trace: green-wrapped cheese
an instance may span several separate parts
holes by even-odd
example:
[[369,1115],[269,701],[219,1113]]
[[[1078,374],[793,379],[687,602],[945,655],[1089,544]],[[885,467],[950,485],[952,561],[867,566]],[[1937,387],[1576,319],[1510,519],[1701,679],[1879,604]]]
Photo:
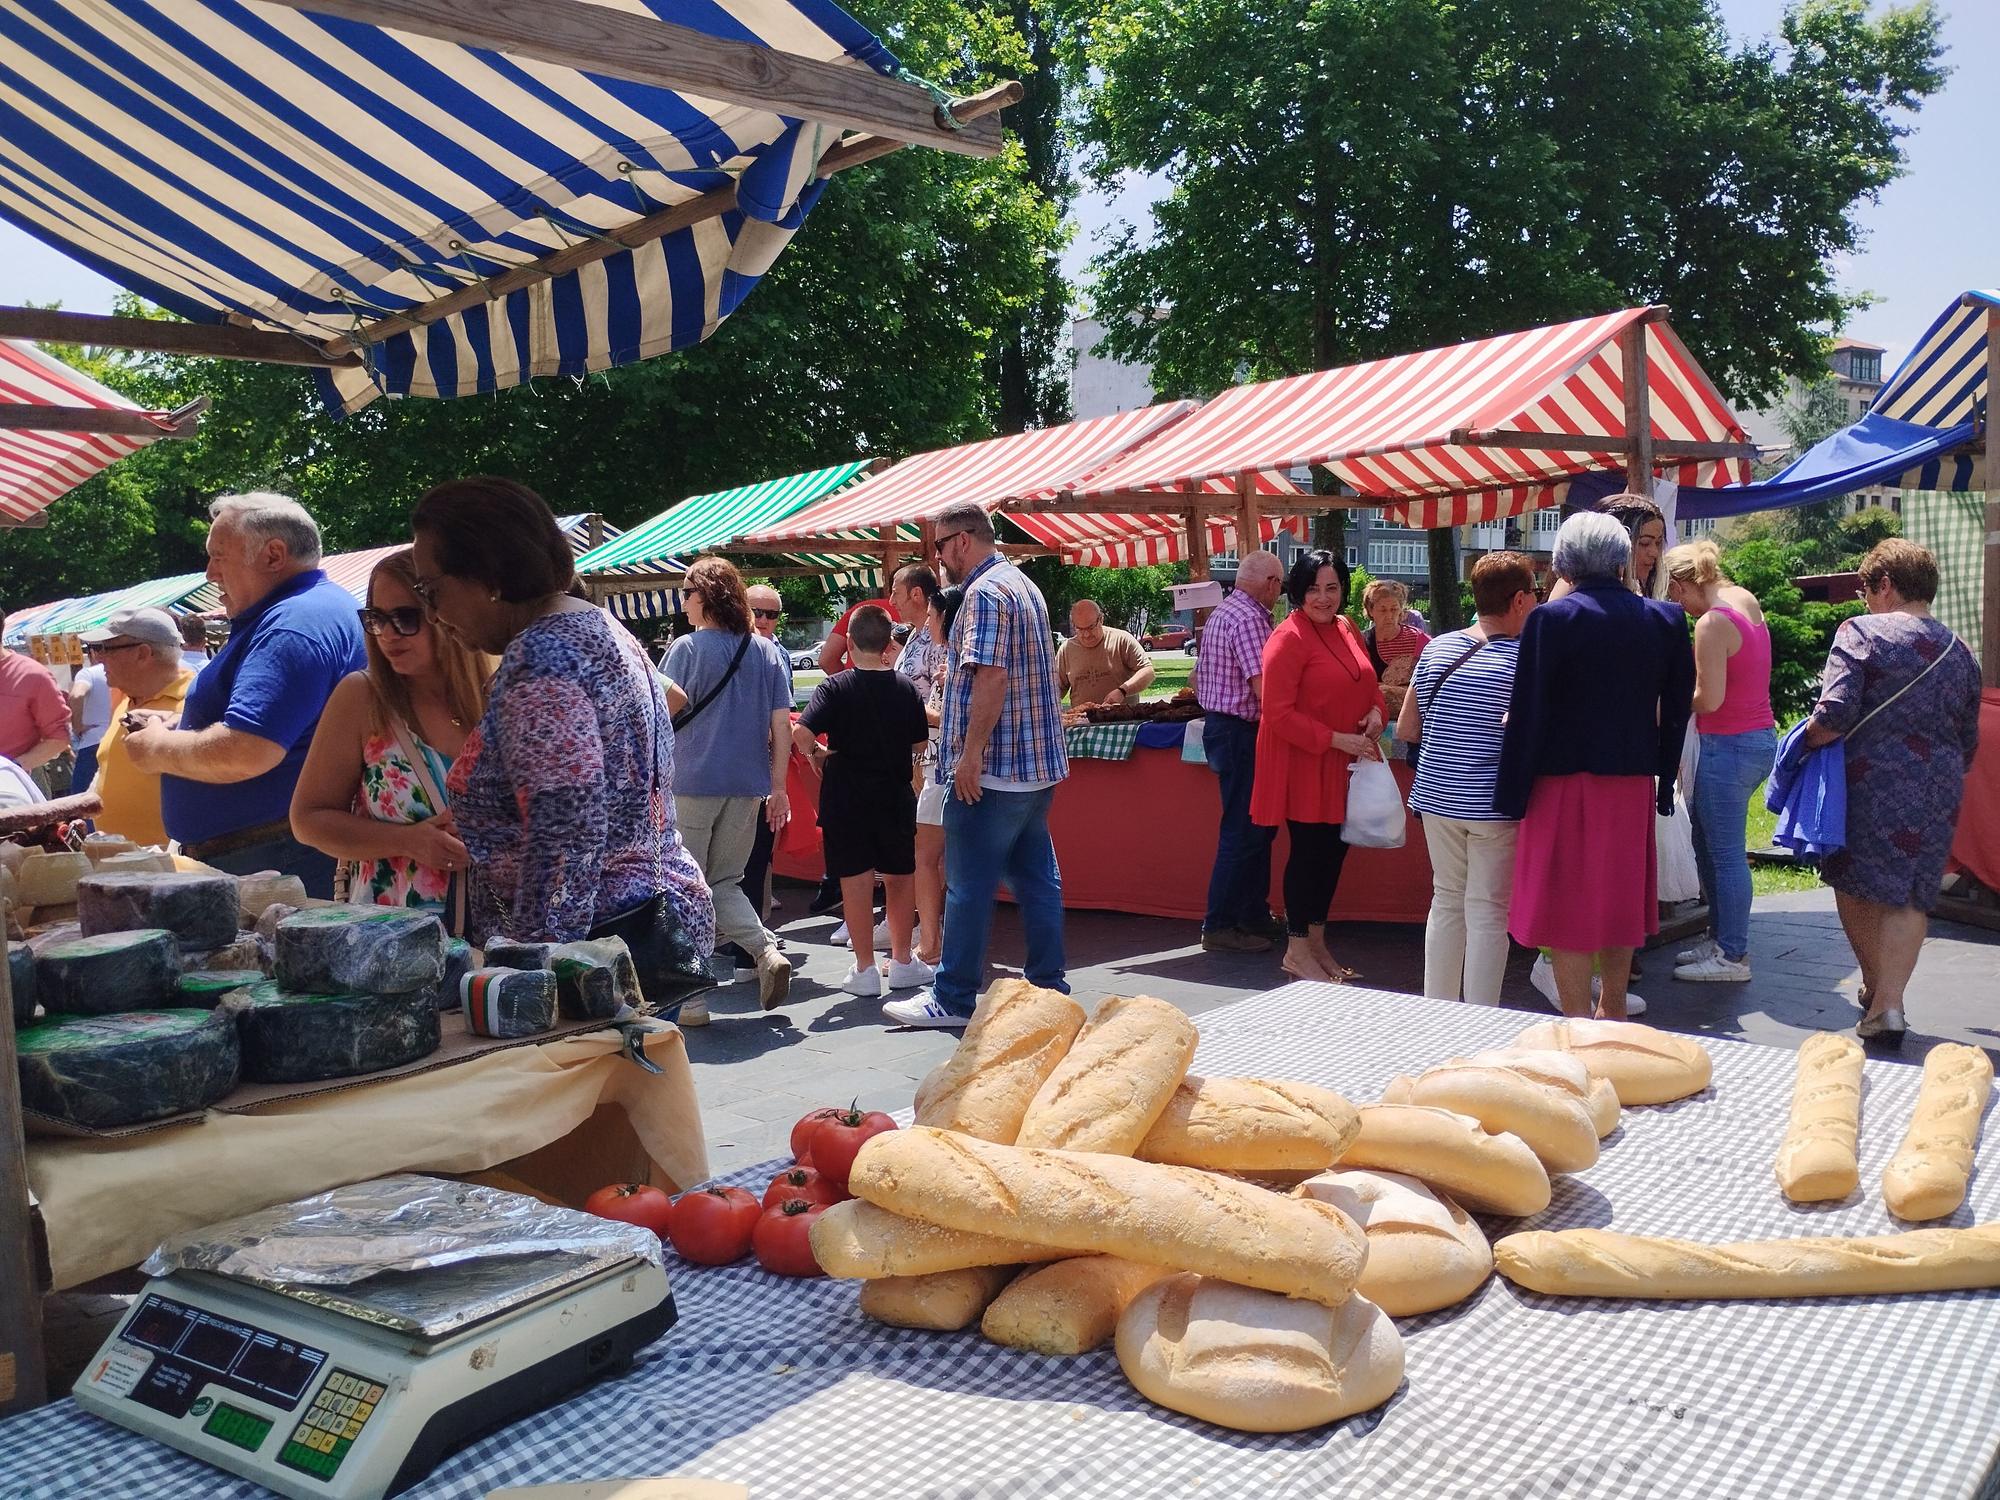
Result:
[[164,929],[141,929],[74,938],[42,946],[36,957],[38,999],[52,1013],[91,1015],[155,1009],[172,1004],[181,953],[173,933]]
[[169,1009],[87,1017],[56,1018],[25,1028],[15,1037],[22,1100],[25,1107],[84,1128],[111,1129],[203,1108],[226,1095],[237,1084],[239,1056],[238,1031],[230,1016],[197,1009]]
[[437,1049],[442,1035],[435,1000],[428,992],[397,995],[311,994],[288,991],[274,981],[264,981],[234,992],[226,1006],[235,1014],[241,1042],[243,1078],[254,1083],[292,1083],[365,1075],[419,1060]]

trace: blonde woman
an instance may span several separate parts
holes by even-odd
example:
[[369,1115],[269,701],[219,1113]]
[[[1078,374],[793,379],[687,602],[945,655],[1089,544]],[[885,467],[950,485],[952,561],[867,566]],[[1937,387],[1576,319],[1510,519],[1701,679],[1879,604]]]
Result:
[[1411,622],[1408,587],[1399,581],[1373,580],[1364,589],[1361,604],[1370,623],[1361,636],[1377,680],[1383,688],[1388,715],[1392,720],[1398,715],[1417,661],[1431,637]]
[[418,598],[413,552],[405,547],[382,559],[370,576],[367,606],[358,612],[366,641],[367,667],[338,683],[321,718],[293,797],[289,818],[296,839],[342,861],[348,901],[430,908],[462,927],[462,916],[447,909],[454,889],[462,890],[470,858],[456,832],[444,789],[445,779],[485,709],[491,661],[436,625]]

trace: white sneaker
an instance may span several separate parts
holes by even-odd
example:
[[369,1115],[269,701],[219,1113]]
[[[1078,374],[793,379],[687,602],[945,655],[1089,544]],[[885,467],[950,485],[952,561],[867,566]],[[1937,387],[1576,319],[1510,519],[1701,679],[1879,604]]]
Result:
[[1719,944],[1712,938],[1705,938],[1693,948],[1680,951],[1675,956],[1676,967],[1696,964],[1720,954]]
[[1747,983],[1752,977],[1751,968],[1747,961],[1731,961],[1718,952],[1697,962],[1686,963],[1675,968],[1674,977],[1684,982],[1713,983]]
[[882,1007],[885,1018],[899,1025],[922,1028],[963,1030],[972,1018],[948,1011],[937,1002],[932,991],[925,989],[910,998],[886,1001]]
[[[1558,1014],[1563,1010],[1556,985],[1552,962],[1545,956],[1538,956],[1529,975],[1531,984]],[[1635,992],[1627,990],[1626,1009],[1628,1018],[1644,1014],[1647,1008],[1645,1000]],[[1594,999],[1601,996],[1601,980],[1593,975],[1592,992]]]
[[867,969],[852,966],[838,987],[850,995],[865,998],[879,998],[883,992],[881,973],[871,965]]
[[886,955],[892,951],[892,942],[888,925],[885,920],[877,924],[874,934],[873,943],[875,951]]
[[935,976],[934,967],[914,958],[906,963],[891,959],[888,968],[888,989],[893,990],[918,987],[930,984]]
[[676,1018],[676,1024],[683,1029],[704,1026],[710,1023],[710,1016],[706,999],[702,997],[696,997],[684,1001]]
[[[1645,1000],[1638,994],[1628,990],[1626,997],[1626,1010],[1628,1019],[1642,1015],[1646,1012],[1647,1006]],[[1595,979],[1593,985],[1593,994],[1598,993]]]
[[850,938],[849,928],[844,920],[836,928],[830,938],[831,944],[837,946],[849,946]]

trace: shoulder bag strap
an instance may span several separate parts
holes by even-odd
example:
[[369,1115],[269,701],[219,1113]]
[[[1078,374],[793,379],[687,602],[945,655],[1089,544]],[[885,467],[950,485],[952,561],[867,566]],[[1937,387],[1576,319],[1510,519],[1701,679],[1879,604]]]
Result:
[[672,718],[672,726],[676,733],[683,731],[727,686],[737,672],[750,646],[753,632],[746,632],[724,673],[714,685]]
[[[390,716],[399,750],[411,766],[414,775],[437,814],[446,813],[450,807],[449,798],[437,780],[422,747],[400,715],[391,712]],[[466,929],[467,901],[465,872],[451,871],[448,875],[447,909],[448,913],[448,931],[453,935],[463,935]]]
[[1489,644],[1488,638],[1482,638],[1475,641],[1445,669],[1422,706],[1423,716],[1428,716],[1447,680],[1460,668]]
[[1918,684],[1949,657],[1954,649],[1963,643],[1953,632],[1951,640],[1945,649],[1921,672],[1883,702],[1868,712],[1843,738],[1850,740],[1873,718]]

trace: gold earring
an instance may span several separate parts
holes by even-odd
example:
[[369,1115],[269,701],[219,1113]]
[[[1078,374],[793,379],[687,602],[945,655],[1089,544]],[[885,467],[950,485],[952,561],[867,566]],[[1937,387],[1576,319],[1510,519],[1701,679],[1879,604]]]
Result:
[[489,590],[489,598],[491,602],[498,602],[500,599],[500,592],[496,589]]

